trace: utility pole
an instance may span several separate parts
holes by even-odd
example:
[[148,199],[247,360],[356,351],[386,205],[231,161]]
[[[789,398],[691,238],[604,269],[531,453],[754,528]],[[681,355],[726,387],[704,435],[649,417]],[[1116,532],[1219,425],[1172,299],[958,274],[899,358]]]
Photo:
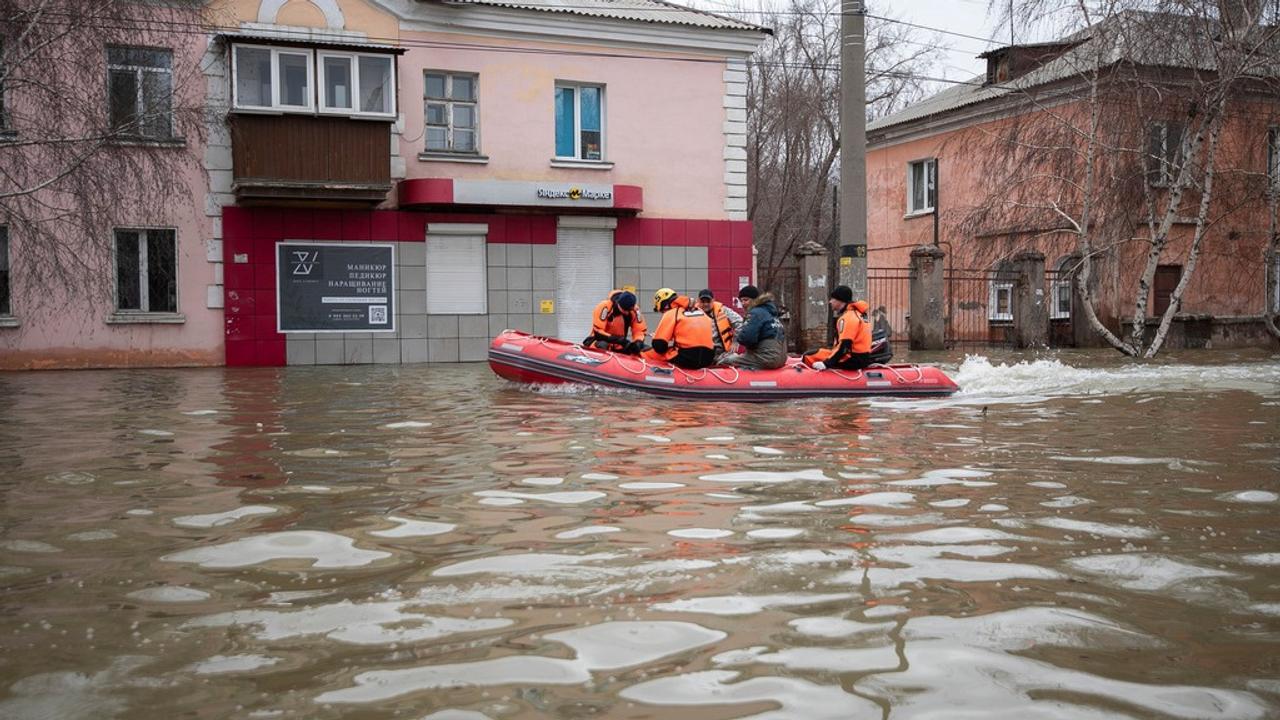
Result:
[[855,299],[865,298],[867,290],[867,239],[865,66],[865,8],[863,0],[841,0],[841,98],[840,121],[841,155],[840,188],[840,235],[839,282],[852,288]]

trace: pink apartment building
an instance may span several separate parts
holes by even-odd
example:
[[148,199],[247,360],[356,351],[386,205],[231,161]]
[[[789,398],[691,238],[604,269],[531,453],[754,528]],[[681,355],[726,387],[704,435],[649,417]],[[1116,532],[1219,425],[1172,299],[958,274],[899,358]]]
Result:
[[[1011,258],[1020,251],[1042,252],[1049,275],[1046,288],[1053,336],[1066,344],[1097,342],[1079,331],[1085,324],[1071,286],[1071,271],[1079,265],[1075,237],[1052,212],[997,213],[985,211],[1012,196],[1027,204],[1062,202],[1067,213],[1078,212],[1078,198],[1066,193],[1034,195],[1034,182],[1010,183],[1019,159],[1033,156],[1034,143],[1072,145],[1036,128],[1060,128],[1064,119],[1087,128],[1090,110],[1084,70],[1095,55],[1098,35],[1087,30],[1059,41],[991,50],[987,76],[957,85],[869,125],[867,159],[869,262],[871,268],[906,268],[912,248],[937,243],[946,254],[949,293],[962,296],[949,301],[949,337],[958,340],[1000,340],[1012,325],[1014,278],[1009,271]],[[1270,90],[1245,86],[1232,105],[1222,131],[1211,217],[1200,260],[1182,301],[1183,324],[1198,323],[1199,342],[1221,345],[1268,342],[1259,320],[1263,312],[1280,312],[1280,266],[1265,257],[1270,228],[1266,186],[1280,182],[1280,102]],[[1179,160],[1187,110],[1178,101],[1180,88],[1193,87],[1193,71],[1170,61],[1151,68],[1127,58],[1125,45],[1104,53],[1141,80],[1142,91],[1159,98],[1156,88],[1166,88],[1165,104],[1142,102],[1121,83],[1103,87],[1104,148],[1146,148],[1147,154],[1103,150],[1098,167],[1125,179],[1110,186],[1129,194],[1097,197],[1096,228],[1108,228],[1115,242],[1104,243],[1095,259],[1099,319],[1114,330],[1133,313],[1133,292],[1149,247],[1144,192],[1163,200],[1173,165]],[[1163,314],[1186,265],[1199,195],[1186,193],[1149,293],[1147,316]],[[1112,20],[1134,24],[1168,22],[1167,18],[1134,14]],[[1075,173],[1063,173],[1067,181],[1084,182],[1078,163]],[[1073,148],[1082,153],[1085,144],[1077,139]]]
[[[216,31],[200,41],[210,121],[200,151],[204,172],[189,179],[196,212],[148,224],[175,238],[177,305],[135,309],[139,324],[109,336],[70,327],[0,336],[0,366],[217,364],[260,365],[479,361],[485,358],[490,337],[507,327],[579,341],[589,328],[589,311],[611,288],[632,287],[644,301],[661,286],[692,294],[707,286],[726,299],[752,278],[751,225],[746,219],[745,60],[764,37],[765,29],[654,0],[574,3],[558,9],[544,3],[414,0],[242,0],[215,4],[205,10]],[[21,292],[15,279],[14,307],[21,307]]]

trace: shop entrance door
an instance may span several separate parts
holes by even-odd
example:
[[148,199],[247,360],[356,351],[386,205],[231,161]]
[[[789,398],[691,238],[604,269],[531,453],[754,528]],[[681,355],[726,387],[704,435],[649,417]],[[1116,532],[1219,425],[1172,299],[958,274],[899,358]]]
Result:
[[614,287],[614,231],[617,221],[612,218],[561,216],[558,223],[557,234],[556,296],[557,334],[560,339],[572,342],[580,342],[589,334],[591,327],[591,313],[597,303],[604,299]]

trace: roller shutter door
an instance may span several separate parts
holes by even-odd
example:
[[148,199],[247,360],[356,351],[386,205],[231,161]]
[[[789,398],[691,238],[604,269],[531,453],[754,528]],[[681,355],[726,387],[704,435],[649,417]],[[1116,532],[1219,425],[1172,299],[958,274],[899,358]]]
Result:
[[614,287],[614,231],[609,229],[560,226],[557,230],[557,301],[556,305],[558,338],[578,343],[588,335],[591,325],[590,313],[598,302],[606,297]]

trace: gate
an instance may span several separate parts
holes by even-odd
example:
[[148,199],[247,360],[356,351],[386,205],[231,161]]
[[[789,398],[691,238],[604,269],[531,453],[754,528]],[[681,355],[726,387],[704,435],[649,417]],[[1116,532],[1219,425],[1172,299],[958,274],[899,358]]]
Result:
[[1075,268],[1046,271],[1046,285],[1049,291],[1048,307],[1049,325],[1048,339],[1050,347],[1072,347],[1076,346],[1073,324],[1074,292],[1072,286]]
[[951,269],[944,270],[944,280],[947,310],[945,321],[945,341],[948,348],[971,346],[1013,346],[1013,298],[1014,276],[1010,269]]
[[910,291],[911,273],[909,268],[867,268],[867,300],[870,306],[870,319],[875,330],[885,330],[891,341],[904,347],[908,340],[908,328],[910,304]]

